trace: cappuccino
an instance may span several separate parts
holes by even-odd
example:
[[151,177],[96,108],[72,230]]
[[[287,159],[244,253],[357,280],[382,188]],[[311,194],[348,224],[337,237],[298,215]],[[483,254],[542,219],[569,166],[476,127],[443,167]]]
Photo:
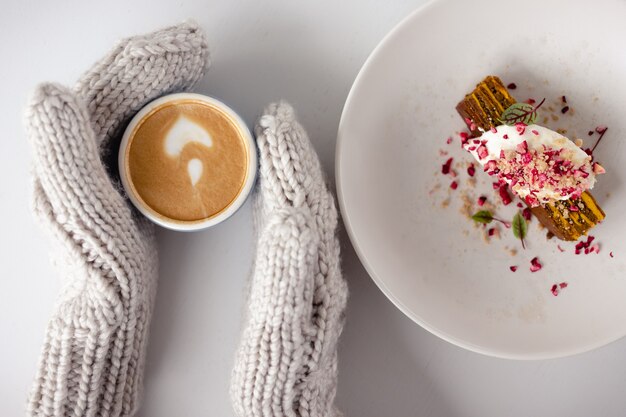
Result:
[[120,150],[120,171],[123,184],[132,201],[147,217],[164,226],[180,230],[194,230],[212,225],[230,216],[244,201],[251,188],[256,170],[256,150],[249,130],[238,116],[221,102],[205,96],[183,93],[163,97],[149,104],[132,120],[125,133]]

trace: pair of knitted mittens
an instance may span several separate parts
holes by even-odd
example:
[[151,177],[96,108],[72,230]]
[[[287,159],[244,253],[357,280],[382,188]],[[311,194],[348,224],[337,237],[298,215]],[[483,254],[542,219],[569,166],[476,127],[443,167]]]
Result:
[[[48,83],[39,87],[27,112],[27,129],[34,150],[35,166],[35,214],[52,233],[64,285],[48,327],[35,382],[28,406],[29,416],[132,416],[138,411],[149,324],[156,287],[158,261],[153,226],[131,209],[115,181],[111,181],[103,160],[113,139],[120,136],[125,124],[146,102],[166,93],[190,89],[208,66],[207,43],[200,29],[192,24],[184,24],[121,42],[110,54],[92,68],[72,90]],[[233,373],[231,395],[238,416],[332,416],[338,414],[332,406],[336,387],[336,345],[342,326],[347,290],[339,269],[339,246],[336,236],[337,214],[332,197],[324,183],[319,161],[302,127],[295,120],[293,110],[285,102],[269,106],[255,130],[260,154],[259,186],[255,196],[255,215],[259,239],[249,298],[249,309]]]

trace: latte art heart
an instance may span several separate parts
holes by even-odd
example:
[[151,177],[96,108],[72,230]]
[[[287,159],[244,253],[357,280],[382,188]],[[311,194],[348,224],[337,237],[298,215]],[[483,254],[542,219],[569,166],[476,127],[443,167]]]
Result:
[[239,195],[247,178],[249,149],[241,131],[230,116],[217,107],[193,100],[180,100],[169,102],[151,111],[137,126],[130,141],[128,156],[128,170],[136,193],[151,210],[173,221],[190,222],[199,221],[217,215],[231,205]]
[[[172,157],[180,157],[185,146],[192,142],[196,142],[207,147],[212,147],[213,141],[210,134],[201,126],[183,115],[181,115],[169,130],[164,141],[165,152]],[[194,187],[202,175],[203,168],[203,164],[200,159],[194,158],[187,163],[187,170],[192,184]]]

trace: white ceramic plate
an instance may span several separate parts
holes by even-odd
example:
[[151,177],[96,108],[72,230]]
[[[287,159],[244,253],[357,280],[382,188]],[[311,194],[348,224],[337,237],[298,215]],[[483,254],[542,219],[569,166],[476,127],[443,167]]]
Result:
[[[606,344],[626,335],[626,219],[624,215],[626,175],[626,56],[624,52],[626,1],[611,0],[596,3],[585,0],[522,1],[514,3],[495,0],[461,1],[439,0],[415,12],[397,26],[372,53],[357,78],[345,105],[338,134],[337,157],[337,180],[340,205],[351,240],[372,278],[397,307],[423,327],[454,344],[485,354],[509,358],[552,358],[583,352]],[[555,240],[547,241],[534,220],[527,239],[528,249],[513,257],[503,249],[520,247],[509,231],[503,231],[503,238],[487,245],[479,231],[455,209],[455,192],[446,190],[451,180],[438,173],[445,158],[437,153],[443,148],[458,160],[470,158],[461,152],[457,137],[453,145],[445,145],[445,139],[465,126],[455,111],[455,104],[487,74],[498,74],[506,83],[515,82],[518,87],[513,93],[520,101],[529,97],[555,99],[565,94],[573,111],[547,127],[562,127],[591,143],[586,132],[601,123],[610,127],[595,156],[608,170],[592,192],[607,214],[607,220],[592,231],[601,245],[600,254],[574,256],[572,243],[560,245],[567,251],[560,254]],[[486,173],[478,172],[478,190],[493,196]],[[529,261],[537,255],[545,266],[537,273],[529,272]],[[561,281],[570,284],[556,297],[551,294],[550,286]],[[516,207],[499,208],[502,217],[511,217]],[[444,209],[440,204],[450,193],[452,204]],[[428,195],[438,181],[443,188]],[[510,265],[519,265],[517,273],[509,272]],[[468,176],[460,168],[460,182]]]

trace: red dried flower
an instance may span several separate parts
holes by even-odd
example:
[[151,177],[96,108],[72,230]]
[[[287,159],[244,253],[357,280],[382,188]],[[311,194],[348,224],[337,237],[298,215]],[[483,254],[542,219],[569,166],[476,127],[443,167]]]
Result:
[[554,296],[558,296],[559,292],[559,289],[557,284],[555,284],[551,287],[551,291]]
[[539,262],[538,257],[534,257],[531,261],[530,271],[532,272],[536,272],[542,269],[542,264]]
[[598,174],[603,174],[607,171],[599,164],[600,163],[594,162],[592,166],[594,174],[600,175]]
[[488,151],[486,146],[482,145],[480,145],[477,150],[478,155],[481,160],[487,157],[488,155]]
[[503,185],[498,188],[500,198],[502,199],[502,202],[505,206],[511,203],[512,201],[511,197],[508,192],[508,188],[507,185]]
[[550,291],[554,296],[558,296],[561,290],[568,287],[568,283],[566,282],[562,282],[558,284],[553,284]]

